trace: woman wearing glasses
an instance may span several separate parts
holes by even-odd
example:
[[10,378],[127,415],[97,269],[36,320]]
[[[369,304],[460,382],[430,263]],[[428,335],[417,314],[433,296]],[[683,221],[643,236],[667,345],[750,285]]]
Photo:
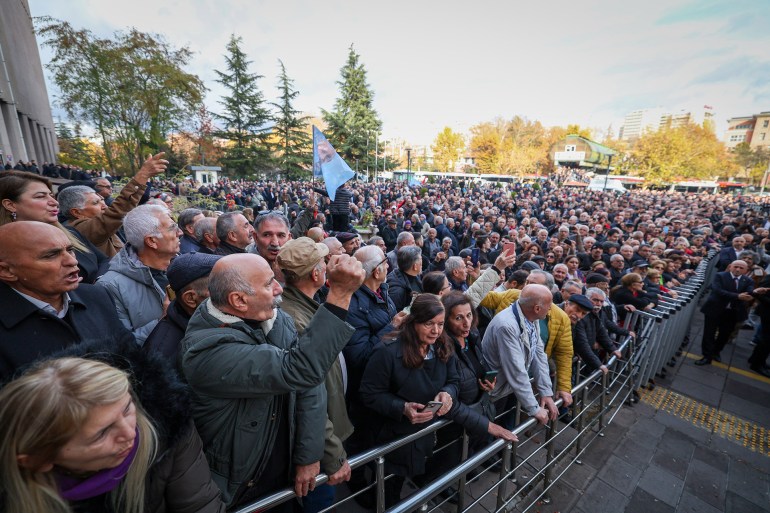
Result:
[[[363,403],[376,418],[375,443],[380,444],[417,432],[439,417],[444,415],[460,424],[472,434],[481,436],[485,433],[512,441],[517,440],[513,433],[491,422],[485,417],[458,401],[460,378],[452,345],[444,336],[445,310],[438,296],[431,294],[420,294],[413,303],[410,312],[399,329],[374,352],[368,363],[361,382],[360,396]],[[391,505],[399,501],[405,478],[424,474],[426,470],[426,459],[431,456],[435,437],[431,434],[390,453],[386,461],[386,472],[396,474],[386,481],[386,505]]]

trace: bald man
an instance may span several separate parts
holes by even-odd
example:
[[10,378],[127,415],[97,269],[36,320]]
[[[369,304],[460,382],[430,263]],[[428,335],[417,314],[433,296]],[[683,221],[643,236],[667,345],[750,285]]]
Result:
[[[543,285],[531,284],[523,288],[517,301],[494,317],[486,330],[482,343],[484,355],[492,370],[498,370],[497,385],[490,395],[495,401],[514,393],[524,412],[533,417],[543,424],[556,419],[558,412],[553,400],[553,391],[549,373],[548,363],[540,333],[540,320],[545,319],[552,305],[552,295],[550,290]],[[534,385],[540,395],[540,401],[536,399],[529,381],[530,371],[534,377]]]
[[0,310],[0,382],[6,381],[20,368],[36,360],[81,342],[103,341],[107,346],[127,342],[134,343],[134,337],[118,320],[114,306],[107,293],[99,287],[80,283],[77,264],[69,238],[58,228],[45,223],[18,221],[0,227],[0,302],[3,306]]
[[315,242],[322,242],[325,237],[323,230],[319,227],[311,227],[307,232],[307,237],[311,238]]
[[193,413],[215,481],[223,492],[223,499],[231,509],[286,486],[288,475],[296,475],[294,485],[297,495],[305,496],[314,486],[324,452],[324,433],[327,403],[322,381],[355,330],[346,321],[351,296],[364,280],[365,273],[360,262],[346,255],[333,256],[327,267],[329,290],[326,302],[317,309],[301,337],[297,335],[292,318],[278,308],[283,290],[268,262],[256,254],[234,254],[222,258],[215,264],[209,277],[209,298],[200,305],[190,320],[181,350],[182,370],[194,393]]

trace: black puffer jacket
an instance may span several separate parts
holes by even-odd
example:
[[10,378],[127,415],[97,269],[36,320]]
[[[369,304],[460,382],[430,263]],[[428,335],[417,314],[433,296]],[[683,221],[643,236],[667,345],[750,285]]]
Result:
[[[146,354],[135,343],[118,346],[98,344],[80,344],[52,357],[78,357],[101,361],[126,372],[131,376],[132,385],[139,402],[157,430],[159,442],[156,458],[148,473],[146,481],[146,507],[144,511],[148,513],[225,513],[225,506],[220,497],[220,491],[211,479],[209,468],[202,450],[202,442],[193,424],[188,389],[179,379],[175,371],[161,358],[154,354]],[[72,505],[75,511],[90,511],[113,512],[106,494]]]

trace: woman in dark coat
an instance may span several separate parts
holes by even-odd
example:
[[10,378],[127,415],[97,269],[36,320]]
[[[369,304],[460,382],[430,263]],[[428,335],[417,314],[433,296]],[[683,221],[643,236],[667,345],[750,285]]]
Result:
[[0,437],[7,441],[0,449],[0,465],[4,477],[0,485],[0,510],[10,513],[32,511],[48,512],[89,511],[124,513],[144,513],[184,512],[225,513],[219,490],[212,480],[199,437],[192,422],[187,389],[161,359],[128,346],[118,354],[93,346],[81,345],[71,349],[69,356],[41,361],[26,373],[0,390]]
[[619,284],[610,291],[610,298],[612,302],[616,307],[618,315],[620,319],[625,319],[626,311],[623,305],[631,305],[637,309],[642,310],[651,310],[654,306],[653,302],[646,298],[643,291],[643,281],[641,276],[636,273],[628,273],[622,277]]
[[[367,365],[360,388],[360,395],[363,402],[378,418],[375,443],[380,444],[417,432],[437,417],[444,415],[465,427],[470,433],[480,436],[487,433],[513,441],[517,438],[509,431],[491,422],[485,417],[458,401],[460,378],[452,346],[443,335],[445,318],[444,309],[438,297],[430,293],[417,296],[400,330],[374,352]],[[426,459],[431,456],[434,443],[434,435],[428,435],[389,454],[386,460],[386,472],[396,474],[386,482],[386,505],[398,502],[405,477],[425,474]],[[425,407],[433,401],[440,407],[435,414]]]

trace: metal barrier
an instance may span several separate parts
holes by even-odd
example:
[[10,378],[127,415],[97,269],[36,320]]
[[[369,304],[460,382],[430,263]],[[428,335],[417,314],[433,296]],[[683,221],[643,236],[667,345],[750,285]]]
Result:
[[[517,405],[515,413],[516,426],[513,431],[520,440],[514,443],[498,440],[468,458],[469,437],[465,434],[453,443],[462,443],[462,463],[426,485],[387,511],[391,513],[404,513],[414,511],[438,511],[450,500],[434,501],[440,492],[451,486],[458,486],[457,505],[450,505],[459,512],[485,510],[498,512],[509,511],[515,506],[525,513],[540,503],[551,503],[549,491],[573,464],[582,464],[581,457],[596,438],[604,436],[603,429],[612,421],[622,405],[630,402],[637,389],[643,386],[654,386],[654,377],[665,374],[665,367],[678,355],[687,335],[698,300],[711,281],[713,273],[713,250],[687,282],[675,288],[678,298],[660,298],[659,304],[652,310],[631,312],[626,317],[625,326],[636,332],[636,339],[627,336],[619,345],[624,358],[611,357],[606,364],[609,373],[596,370],[579,382],[572,390],[571,418],[554,421],[540,427],[533,417],[521,422],[522,413]],[[413,434],[372,449],[349,459],[350,466],[354,469],[374,463],[374,483],[350,496],[338,501],[333,507],[344,512],[344,504],[360,494],[376,490],[376,512],[385,512],[384,485],[389,476],[385,475],[385,458],[389,452],[435,432],[451,422],[447,420],[440,420]],[[295,497],[293,490],[286,488],[237,511],[243,513],[266,510]],[[502,467],[494,482],[481,482],[484,475],[490,472],[491,467],[484,467],[486,461],[497,454],[501,455]],[[329,478],[323,474],[316,477],[316,486],[325,483]],[[580,376],[583,366],[577,363],[573,376]],[[495,494],[495,507],[489,506]],[[562,407],[563,400],[559,399],[555,404]]]

